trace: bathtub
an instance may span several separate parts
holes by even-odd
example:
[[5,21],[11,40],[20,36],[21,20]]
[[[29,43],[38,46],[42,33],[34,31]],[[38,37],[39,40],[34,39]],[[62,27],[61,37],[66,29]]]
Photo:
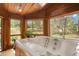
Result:
[[[75,41],[75,40],[64,40],[64,39],[59,39],[58,37],[57,40],[54,40],[55,38],[50,38],[50,37],[36,37],[36,38],[26,38],[26,39],[18,40],[16,41],[16,43],[15,43],[15,53],[16,53],[16,55],[20,55],[21,56],[22,55],[22,56],[74,56],[77,55],[76,48],[77,47],[77,43],[78,41]],[[48,43],[46,43],[46,40],[48,40]],[[16,51],[16,50],[18,50]],[[19,51],[17,52],[17,51]],[[46,45],[46,46],[45,46]]]

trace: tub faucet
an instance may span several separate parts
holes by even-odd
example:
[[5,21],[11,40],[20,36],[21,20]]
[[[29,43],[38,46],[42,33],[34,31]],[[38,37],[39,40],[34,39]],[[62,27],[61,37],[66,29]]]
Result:
[[46,38],[44,46],[45,47],[47,48],[50,40],[49,38]]

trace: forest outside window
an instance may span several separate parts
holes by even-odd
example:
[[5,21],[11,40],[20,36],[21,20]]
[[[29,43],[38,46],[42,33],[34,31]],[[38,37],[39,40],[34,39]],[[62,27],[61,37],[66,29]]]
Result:
[[28,20],[27,23],[27,31],[32,31],[32,34],[40,34],[38,35],[43,34],[43,20]]
[[16,19],[11,19],[11,39],[13,44],[15,40],[20,39],[21,39],[21,35],[20,28],[20,20]]
[[79,25],[79,15],[78,14],[74,14],[72,15],[66,16],[66,22],[65,35],[66,40],[67,39],[71,38],[72,39],[79,38],[79,33],[78,35],[79,31],[79,27],[78,29]]
[[79,31],[79,14],[74,14],[72,15],[65,16],[63,17],[55,18],[51,18],[50,21],[50,36],[55,37],[69,39],[75,39],[79,38],[79,33],[78,35]]
[[54,37],[61,38],[63,38],[64,32],[64,22],[65,22],[63,18],[63,17],[59,18],[54,18],[50,19],[50,35]]

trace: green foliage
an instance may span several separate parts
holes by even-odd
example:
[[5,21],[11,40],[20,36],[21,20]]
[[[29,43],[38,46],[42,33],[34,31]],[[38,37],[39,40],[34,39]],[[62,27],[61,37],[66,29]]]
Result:
[[33,34],[31,30],[27,31],[24,33],[28,36],[32,36],[32,34]]
[[20,21],[16,20],[11,20],[11,24],[12,28],[19,27],[20,27]]
[[77,24],[74,24],[74,21],[70,18],[72,17],[67,17],[67,21],[66,28],[71,32],[73,32],[71,33],[77,32]]
[[17,38],[18,37],[12,37],[12,42],[15,43],[15,42]]
[[74,24],[73,28],[74,32],[77,32],[77,24]]

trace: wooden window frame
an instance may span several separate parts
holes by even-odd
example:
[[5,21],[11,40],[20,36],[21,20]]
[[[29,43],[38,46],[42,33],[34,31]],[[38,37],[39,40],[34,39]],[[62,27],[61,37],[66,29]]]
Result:
[[[34,21],[38,21],[36,20],[29,20],[32,21],[32,30],[34,33],[33,27],[34,29],[33,23]],[[44,28],[43,29],[43,34],[32,34],[34,35],[38,35],[39,36],[44,35]],[[43,20],[39,20],[42,21],[43,24],[45,22]],[[28,19],[26,23],[29,21]],[[44,25],[42,26],[44,27]],[[28,24],[27,25],[28,27]],[[26,25],[25,24],[25,26],[26,26]]]

